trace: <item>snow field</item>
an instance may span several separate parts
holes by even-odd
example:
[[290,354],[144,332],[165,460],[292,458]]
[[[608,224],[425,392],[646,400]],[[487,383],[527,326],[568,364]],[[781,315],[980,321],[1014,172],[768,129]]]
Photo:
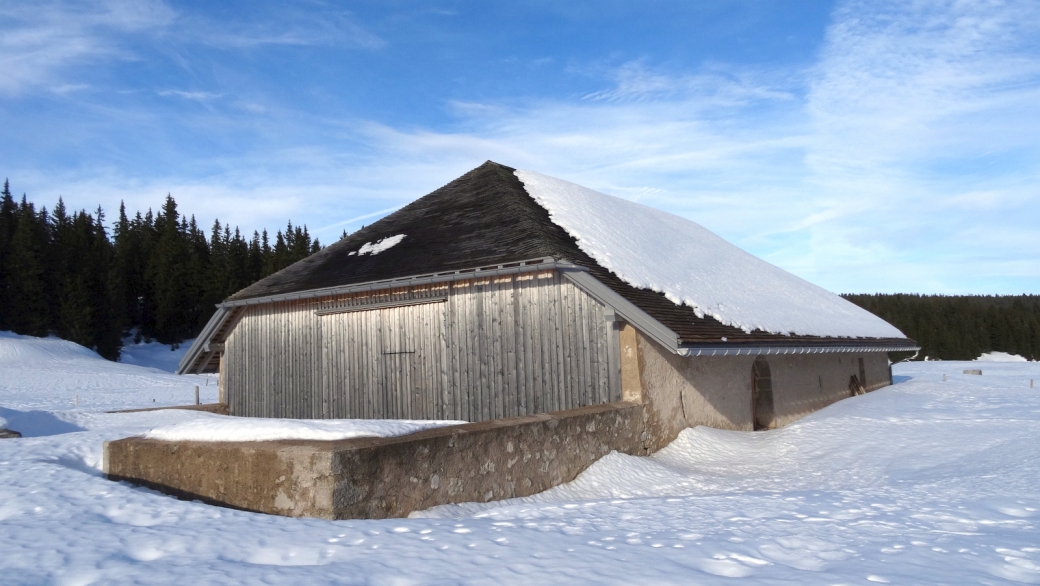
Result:
[[[179,362],[195,340],[191,339],[184,342],[175,350],[171,350],[171,346],[154,341],[146,343],[147,342],[134,343],[132,336],[123,339],[124,345],[121,352],[120,363],[155,368],[171,373],[176,372]],[[216,382],[215,376],[213,382]]]
[[[77,344],[55,338],[37,338],[0,331],[0,406],[9,409],[57,411],[75,410],[98,411],[190,404],[194,402],[194,386],[199,385],[201,403],[217,403],[219,396],[215,376],[178,376],[162,370],[106,361],[92,351]],[[141,359],[143,363],[154,364],[155,360]],[[160,351],[153,347],[148,353],[155,354]]]
[[[963,584],[1040,583],[1040,441],[1040,389],[1029,389],[1029,378],[1040,379],[1040,364],[1027,362],[971,363],[933,362],[895,365],[898,385],[838,403],[778,431],[751,433],[694,428],[652,458],[609,455],[571,483],[527,499],[434,508],[407,519],[376,521],[331,521],[274,517],[189,502],[101,478],[101,442],[214,416],[179,410],[116,414],[87,411],[83,402],[130,404],[174,387],[169,374],[104,361],[34,339],[6,336],[0,359],[0,415],[20,424],[27,437],[0,441],[0,571],[3,584],[575,584],[730,584],[735,576],[766,584]],[[70,408],[67,398],[79,393],[82,408]],[[959,374],[968,367],[983,369],[983,376]],[[14,352],[26,360],[6,360]]]
[[691,306],[699,316],[710,315],[722,323],[749,331],[757,329],[774,333],[846,337],[905,338],[900,331],[883,320],[834,294],[799,278],[736,247],[696,223],[666,212],[617,198],[565,181],[530,171],[517,170],[516,174],[531,197],[548,210],[551,220],[576,238],[579,248],[631,286],[662,292],[673,303]]

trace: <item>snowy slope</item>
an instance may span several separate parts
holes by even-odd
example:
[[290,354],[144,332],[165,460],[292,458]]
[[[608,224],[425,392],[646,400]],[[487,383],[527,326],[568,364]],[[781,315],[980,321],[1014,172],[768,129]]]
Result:
[[274,517],[173,499],[153,491],[105,480],[100,474],[102,442],[196,420],[203,414],[185,411],[108,414],[48,406],[54,398],[80,395],[83,402],[99,402],[117,392],[142,401],[170,389],[172,374],[105,362],[56,342],[6,336],[3,355],[21,360],[0,360],[0,412],[30,437],[0,440],[0,579],[4,585],[83,584],[729,584],[740,575],[764,584],[1040,584],[1040,388],[1029,389],[1029,378],[1040,380],[1040,363],[1020,362],[982,364],[983,376],[960,375],[979,362],[895,364],[898,385],[838,403],[778,431],[748,433],[693,429],[652,459],[610,455],[571,483],[529,499],[433,509],[422,518],[376,521],[332,521]]
[[549,211],[551,219],[576,239],[580,248],[600,264],[634,287],[663,292],[673,303],[689,305],[700,316],[712,316],[724,324],[737,327],[749,332],[756,329],[774,333],[842,337],[905,338],[898,329],[848,301],[749,254],[725,241],[696,223],[668,213],[600,193],[572,183],[530,171],[518,170],[516,174],[532,197]]
[[0,406],[17,409],[44,409],[54,411],[77,409],[95,411],[184,404],[194,403],[194,386],[199,385],[201,402],[210,403],[219,400],[215,377],[199,376],[178,376],[157,369],[110,362],[83,346],[55,338],[37,338],[0,331]]
[[175,349],[168,345],[154,341],[134,343],[133,336],[124,339],[121,351],[120,362],[133,365],[154,368],[172,373],[176,371],[180,361],[195,340],[191,339],[184,341]]

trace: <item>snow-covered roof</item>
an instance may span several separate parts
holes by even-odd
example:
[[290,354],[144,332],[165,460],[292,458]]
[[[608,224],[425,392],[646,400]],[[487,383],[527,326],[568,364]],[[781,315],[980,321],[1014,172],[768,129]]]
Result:
[[530,171],[517,170],[516,174],[531,197],[547,210],[552,221],[573,236],[581,250],[630,285],[662,293],[674,303],[691,307],[699,317],[708,316],[747,332],[760,330],[776,334],[841,337],[905,338],[904,334],[884,320],[844,299],[756,257],[727,242],[698,224],[682,217],[605,194],[559,179]]
[[581,286],[600,287],[599,299],[667,348],[708,352],[793,351],[891,351],[915,347],[898,329],[843,299],[748,254],[688,220],[537,173],[521,171],[489,161],[457,179],[310,256],[235,293],[225,301],[182,360],[179,372],[215,371],[219,356],[219,345],[236,322],[232,317],[246,305],[341,294],[349,290],[400,287],[417,280],[469,278],[482,272],[538,263],[567,270],[574,279],[592,279]]

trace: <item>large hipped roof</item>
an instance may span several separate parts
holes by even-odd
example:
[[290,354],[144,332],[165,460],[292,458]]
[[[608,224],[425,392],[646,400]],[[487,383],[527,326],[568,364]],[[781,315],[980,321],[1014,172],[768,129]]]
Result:
[[[590,275],[676,333],[680,345],[807,344],[864,342],[906,345],[907,340],[897,329],[850,303],[731,246],[703,228],[682,218],[612,197],[536,173],[515,170],[490,161],[441,188],[299,262],[234,294],[229,302],[405,277],[550,257],[587,267]],[[727,313],[727,291],[736,312]],[[735,272],[725,284],[727,264]],[[663,238],[656,248],[646,239]],[[742,291],[742,281],[752,285]]]

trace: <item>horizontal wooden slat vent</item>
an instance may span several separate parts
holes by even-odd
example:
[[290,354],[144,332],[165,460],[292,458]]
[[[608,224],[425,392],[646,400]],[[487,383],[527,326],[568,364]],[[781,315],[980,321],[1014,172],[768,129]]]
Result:
[[445,294],[444,296],[397,300],[383,302],[316,310],[315,314],[319,316],[390,308],[401,307],[416,305],[447,302],[448,298]]

